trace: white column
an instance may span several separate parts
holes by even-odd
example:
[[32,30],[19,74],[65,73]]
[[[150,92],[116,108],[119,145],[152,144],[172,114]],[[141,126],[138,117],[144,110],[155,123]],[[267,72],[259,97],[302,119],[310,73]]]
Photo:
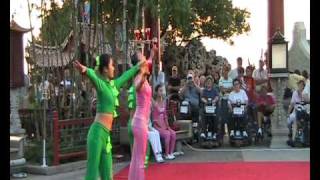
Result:
[[283,101],[284,90],[287,84],[288,80],[288,74],[286,73],[281,73],[277,74],[272,74],[271,77],[271,85],[273,89],[273,92],[276,98],[276,107],[274,112],[272,116],[272,130],[278,132],[282,134],[285,133],[286,135],[287,128],[286,124],[287,118],[287,112],[284,110]]
[[25,130],[21,128],[21,122],[18,111],[19,107],[19,89],[17,88],[15,89],[10,89],[10,134],[21,134],[25,133]]

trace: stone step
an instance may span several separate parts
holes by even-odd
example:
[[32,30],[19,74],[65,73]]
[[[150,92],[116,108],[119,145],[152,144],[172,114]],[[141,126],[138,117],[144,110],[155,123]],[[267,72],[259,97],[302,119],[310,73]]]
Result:
[[16,136],[10,136],[10,160],[14,160],[22,158],[24,153],[24,137]]
[[18,158],[20,159],[10,160],[10,166],[17,166],[24,165],[26,163],[26,159],[24,158]]
[[17,148],[10,148],[10,153],[14,153],[19,151],[19,149]]
[[11,175],[15,173],[26,172],[26,165],[20,165],[18,166],[14,166],[10,167],[10,173]]
[[25,172],[26,170],[26,160],[24,158],[20,158],[18,159],[10,160],[10,173],[11,175],[15,173]]
[[22,158],[23,158],[22,152],[21,154],[17,148],[10,148],[10,160],[16,160]]
[[20,148],[21,144],[22,146],[23,144],[24,137],[16,136],[10,136],[10,147],[13,148]]
[[17,148],[10,148],[10,160],[18,159],[22,157],[19,157],[19,149]]

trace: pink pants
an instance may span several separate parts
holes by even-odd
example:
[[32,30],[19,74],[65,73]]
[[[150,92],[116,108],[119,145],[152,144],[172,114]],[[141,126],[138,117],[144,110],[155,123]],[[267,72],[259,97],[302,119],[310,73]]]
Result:
[[132,156],[130,164],[129,172],[128,176],[128,180],[145,180],[144,165],[146,154],[147,143],[148,137],[148,129],[139,127],[133,125],[134,144],[133,145]]
[[165,142],[165,153],[166,155],[171,154],[174,152],[176,140],[176,133],[175,131],[171,129],[167,130],[163,129],[156,129],[159,131],[160,135],[160,137],[164,138]]

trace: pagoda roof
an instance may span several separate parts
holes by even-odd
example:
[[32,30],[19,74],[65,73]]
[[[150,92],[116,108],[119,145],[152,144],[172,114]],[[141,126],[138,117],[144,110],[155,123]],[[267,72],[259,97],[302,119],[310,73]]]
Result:
[[[73,31],[72,29],[65,39],[60,45],[56,46],[43,46],[39,44],[34,44],[35,58],[33,54],[33,47],[32,42],[29,41],[29,45],[26,49],[28,50],[30,59],[28,63],[35,64],[40,67],[63,67],[69,64],[75,55],[75,51],[73,35]],[[97,27],[96,38],[94,38],[94,26],[89,24],[82,23],[78,23],[82,29],[82,33],[80,36],[80,42],[85,44],[89,41],[89,37],[91,37],[89,48],[93,48],[98,46],[99,50],[103,48],[102,39],[102,30],[101,25],[98,24]],[[106,43],[105,52],[111,53],[111,46]],[[66,47],[70,44],[70,48]],[[62,56],[62,61],[61,59]]]
[[24,28],[19,25],[13,20],[11,20],[10,25],[10,30],[24,33],[28,32],[32,30],[32,28],[28,29]]

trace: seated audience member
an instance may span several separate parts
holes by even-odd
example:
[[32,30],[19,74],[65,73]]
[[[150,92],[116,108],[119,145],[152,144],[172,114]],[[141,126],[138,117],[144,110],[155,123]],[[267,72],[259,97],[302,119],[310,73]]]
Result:
[[264,66],[265,64],[263,60],[259,60],[259,68],[255,70],[254,69],[253,76],[254,80],[255,78],[256,86],[256,90],[258,94],[260,90],[262,85],[263,85],[267,86],[268,80],[268,73],[267,69],[264,69]]
[[176,158],[173,154],[175,148],[176,138],[176,132],[170,128],[167,115],[166,108],[166,102],[164,99],[164,87],[161,83],[155,87],[156,97],[155,101],[153,104],[153,118],[154,126],[159,132],[161,137],[164,139],[165,143],[165,159],[169,159],[170,160]]
[[[202,104],[203,102],[205,106],[208,102],[208,98],[211,98],[213,102],[213,104],[217,104],[215,103],[218,102],[219,98],[219,94],[218,93],[213,87],[213,80],[211,76],[208,76],[205,81],[206,87],[203,89],[201,98]],[[209,126],[209,131],[214,133],[212,137],[214,138],[212,139],[216,139],[216,135],[218,124],[217,120],[213,122],[211,119],[204,117],[202,118],[206,121],[204,121],[202,129],[202,132],[200,136],[205,138],[206,137],[204,133],[202,133],[206,130],[207,126],[208,124]],[[207,135],[210,136],[211,136],[211,134]]]
[[[219,81],[219,85],[221,101],[220,100],[219,111],[219,116],[221,120],[223,125],[225,124],[229,124],[230,120],[230,115],[228,105],[228,97],[233,88],[233,83],[231,78],[229,76],[228,78],[229,71],[230,69],[228,65],[224,65],[222,71],[222,76]],[[230,130],[230,128],[228,125],[228,129]]]
[[179,97],[178,93],[180,89],[181,81],[180,77],[178,75],[178,70],[177,66],[174,65],[172,68],[172,74],[169,79],[168,84],[168,92],[169,98],[170,100],[174,100],[179,101]]
[[158,131],[152,126],[152,122],[150,119],[148,129],[148,139],[152,147],[154,154],[155,160],[159,163],[165,162],[164,161],[162,157],[162,148],[160,140],[160,135]]
[[243,69],[242,64],[242,59],[243,58],[239,57],[237,59],[237,66],[236,68],[231,70],[228,75],[232,80],[236,79],[239,75],[239,71],[242,67]]
[[182,98],[190,103],[191,110],[192,122],[197,123],[199,122],[199,110],[201,90],[199,86],[198,87],[194,81],[192,71],[189,71],[189,73],[187,76],[187,81],[182,88],[180,92],[180,95]]
[[199,79],[201,79],[198,81],[200,81],[199,85],[200,83],[199,87],[202,89],[206,88],[205,87],[205,85],[206,77],[204,75],[201,75]]
[[294,73],[290,73],[288,79],[288,88],[289,88],[293,91],[297,90],[298,88],[298,82],[302,80],[304,81],[306,79],[302,76],[301,76],[299,71],[297,70],[295,70]]
[[310,81],[308,72],[305,70],[302,72],[303,77],[304,75],[305,80],[305,84],[306,84],[304,89],[303,91],[303,95],[304,99],[306,102],[310,102]]
[[[276,106],[276,103],[273,97],[267,94],[268,91],[267,86],[263,86],[265,85],[261,86],[260,93],[257,98],[258,114],[258,124],[259,130],[258,128],[258,133],[262,135],[262,131],[261,126],[262,128],[262,122],[267,120],[268,117],[273,113]],[[271,134],[268,135],[271,136]]]
[[213,74],[212,79],[213,77],[213,88],[218,92],[220,92],[219,85],[220,78],[220,74],[219,71],[215,71]]
[[[248,104],[248,97],[246,93],[243,89],[240,88],[241,85],[239,80],[238,79],[234,79],[233,82],[233,91],[230,93],[228,98],[229,102],[229,108],[231,112],[232,110],[232,104],[236,104],[239,100],[241,104]],[[245,129],[247,125],[247,118],[243,118],[240,122],[241,122],[240,128],[243,133],[244,134],[242,135],[247,137],[248,135]],[[230,137],[233,136],[234,136],[234,120],[232,119],[231,123],[229,123],[231,131],[230,132]]]
[[290,114],[287,120],[287,122],[289,130],[289,136],[288,134],[289,140],[287,141],[292,142],[292,137],[295,137],[295,131],[292,130],[292,126],[296,121],[296,112],[295,108],[297,105],[295,104],[305,100],[304,99],[302,94],[304,87],[305,89],[305,84],[304,80],[300,80],[298,83],[298,89],[293,92],[290,104],[288,110],[288,114]]

